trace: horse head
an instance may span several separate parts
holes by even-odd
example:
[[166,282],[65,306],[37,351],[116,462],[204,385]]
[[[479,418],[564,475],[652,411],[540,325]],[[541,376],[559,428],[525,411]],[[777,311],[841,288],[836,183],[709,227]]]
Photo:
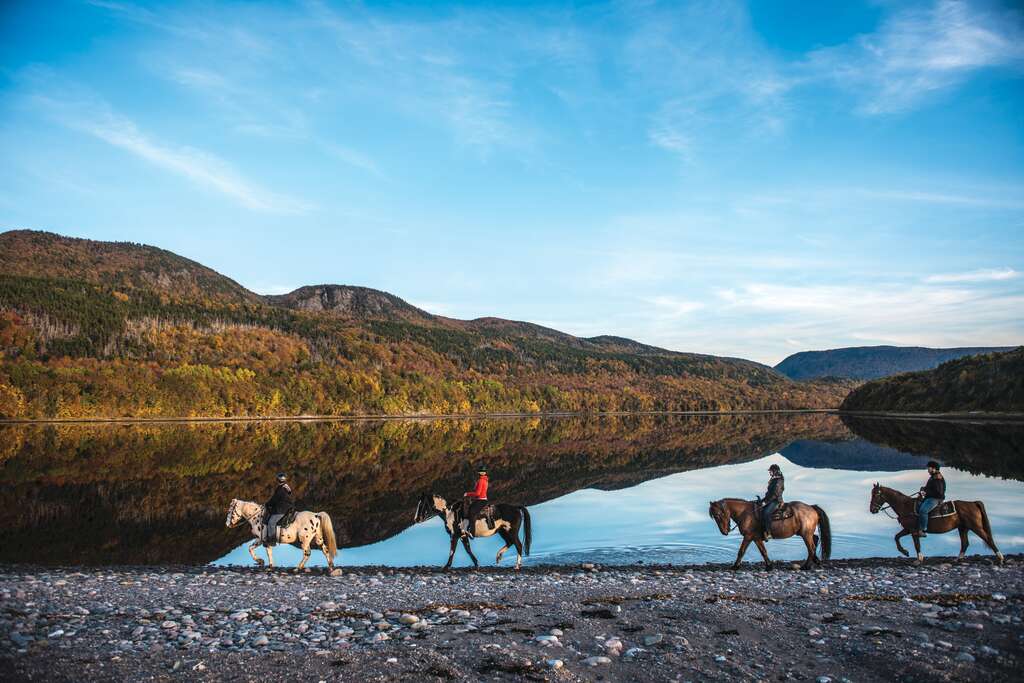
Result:
[[873,487],[871,495],[869,509],[872,514],[877,514],[880,510],[885,501],[882,492],[882,488],[878,482],[876,482]]
[[717,524],[722,535],[728,535],[729,531],[730,516],[722,501],[711,501],[709,505],[709,515]]
[[419,500],[414,516],[414,523],[420,523],[436,515],[445,511],[447,507],[444,499],[430,493],[423,493]]
[[239,509],[241,500],[236,499],[232,499],[228,509],[226,520],[226,526],[230,528],[238,526],[244,519]]

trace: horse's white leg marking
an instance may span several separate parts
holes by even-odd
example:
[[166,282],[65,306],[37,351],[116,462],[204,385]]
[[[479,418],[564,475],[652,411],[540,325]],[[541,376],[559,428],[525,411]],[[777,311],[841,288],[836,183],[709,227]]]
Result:
[[522,560],[522,555],[518,552],[518,548],[517,550],[517,557],[515,566],[515,570],[519,570],[521,568]]
[[308,534],[302,534],[301,539],[301,545],[303,553],[303,556],[296,568],[297,571],[303,569],[311,554],[310,547],[312,537]]
[[997,556],[998,562],[1001,566],[1004,562],[1004,556],[1002,552],[997,552],[996,554]]
[[924,558],[923,553],[919,552],[918,551],[916,561],[917,565],[922,563]]
[[259,566],[262,566],[264,563],[263,559],[256,556],[255,549],[261,545],[261,541],[257,540],[248,546],[248,550],[255,563]]
[[266,553],[268,557],[268,564],[269,568],[273,568],[272,546],[267,545],[269,546],[265,546]]

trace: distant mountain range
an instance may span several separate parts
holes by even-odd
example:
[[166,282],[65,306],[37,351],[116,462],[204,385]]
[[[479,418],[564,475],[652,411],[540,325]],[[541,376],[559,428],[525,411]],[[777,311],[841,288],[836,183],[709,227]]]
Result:
[[870,380],[902,373],[932,369],[945,362],[967,356],[1009,350],[1015,347],[966,347],[941,349],[921,347],[868,346],[864,347],[851,347],[820,351],[806,351],[791,355],[775,366],[776,370],[792,379],[799,380],[833,377],[860,380]]
[[21,229],[0,234],[0,417],[59,417],[416,414],[468,414],[502,412],[776,409],[837,407],[853,383],[838,381],[796,382],[767,366],[747,360],[669,351],[615,336],[581,338],[530,323],[491,318],[458,320],[430,314],[393,295],[368,288],[328,284],[302,287],[285,295],[261,296],[207,267],[163,249],[131,243],[99,242]]
[[1003,413],[1024,413],[1024,346],[1010,351],[969,356],[946,362],[934,369],[898,375],[869,382],[853,390],[842,403],[841,410],[848,411],[892,412],[901,413],[967,413],[972,412]]

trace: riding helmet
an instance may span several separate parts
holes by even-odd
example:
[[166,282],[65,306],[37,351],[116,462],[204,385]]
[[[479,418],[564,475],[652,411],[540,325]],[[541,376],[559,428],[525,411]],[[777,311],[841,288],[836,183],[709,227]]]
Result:
[[278,473],[276,476],[278,482],[284,483],[285,482],[287,478],[285,473]]
[[772,464],[769,468],[769,472],[776,473],[781,473],[781,469],[779,465],[777,464]]
[[940,464],[936,461],[932,460],[927,463],[927,468],[934,468],[935,470],[939,470],[940,468]]
[[480,474],[485,474],[487,473],[487,469],[485,465],[483,464],[479,464],[477,468],[477,473]]

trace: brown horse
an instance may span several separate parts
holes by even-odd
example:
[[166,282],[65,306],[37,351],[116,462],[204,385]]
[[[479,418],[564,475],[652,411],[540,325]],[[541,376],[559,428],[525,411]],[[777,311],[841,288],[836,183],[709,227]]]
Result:
[[[962,545],[957,561],[964,557],[968,544],[968,531],[973,531],[996,554],[999,564],[1003,563],[1004,557],[995,544],[986,510],[983,502],[953,500],[954,514],[930,517],[927,532],[942,534],[957,528]],[[909,496],[875,482],[872,492],[869,509],[873,515],[888,508],[894,512],[903,528],[894,538],[898,551],[905,556],[910,555],[900,542],[901,537],[914,534],[918,526],[917,504],[920,500],[920,496]],[[916,554],[916,564],[920,564],[924,559],[920,545],[920,539],[916,534],[913,538]]]
[[[829,560],[831,551],[831,535],[829,519],[824,510],[818,506],[808,505],[798,501],[785,503],[793,509],[793,515],[785,519],[773,521],[770,529],[772,538],[783,539],[798,535],[802,537],[807,548],[808,557],[801,567],[808,570],[813,564],[820,566],[823,560]],[[735,526],[741,533],[743,537],[733,568],[738,568],[751,541],[755,542],[763,558],[767,569],[772,568],[763,540],[763,528],[753,502],[733,497],[710,502],[709,515],[717,524],[722,534],[727,536],[731,529],[730,523],[735,521]],[[816,550],[819,539],[814,533],[815,527],[820,527],[821,537],[821,560],[817,555]]]

